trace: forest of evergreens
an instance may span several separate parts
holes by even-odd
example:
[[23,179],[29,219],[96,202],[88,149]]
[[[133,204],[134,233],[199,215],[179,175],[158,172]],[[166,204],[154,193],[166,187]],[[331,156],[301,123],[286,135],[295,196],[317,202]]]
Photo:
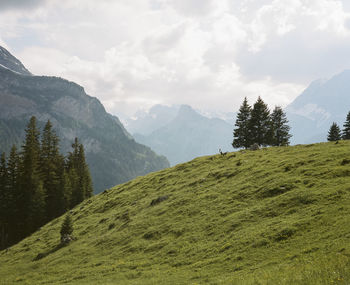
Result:
[[88,166],[85,160],[84,146],[76,138],[72,146],[72,150],[66,157],[60,153],[59,138],[53,129],[51,122],[47,122],[41,134],[37,126],[37,119],[33,116],[30,120],[25,131],[25,139],[19,151],[14,144],[9,155],[2,153],[0,163],[0,214],[0,249],[6,248],[27,236],[49,221],[59,216],[93,194],[93,189]]

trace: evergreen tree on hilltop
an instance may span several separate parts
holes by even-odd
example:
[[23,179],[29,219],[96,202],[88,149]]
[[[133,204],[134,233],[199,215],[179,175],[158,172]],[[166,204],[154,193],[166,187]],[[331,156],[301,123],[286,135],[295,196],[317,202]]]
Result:
[[19,214],[23,225],[24,235],[31,233],[43,224],[45,220],[45,195],[40,174],[40,147],[39,138],[40,134],[36,124],[36,118],[33,116],[30,120],[25,131],[26,134],[24,144],[22,147],[23,149],[21,169],[21,175],[20,189],[23,194],[19,207]]
[[236,129],[235,127],[233,134],[233,138],[234,137],[232,145],[234,148],[238,148],[243,147],[247,149],[251,144],[249,126],[249,122],[251,114],[251,106],[249,106],[246,96],[241,106],[240,107],[235,124]]
[[59,152],[59,139],[55,132],[53,131],[51,122],[49,120],[45,126],[43,130],[42,138],[41,143],[40,162],[40,166],[41,176],[43,180],[43,188],[46,194],[46,217],[48,221],[62,214],[66,210],[64,206],[64,195],[61,180],[63,179],[64,163],[64,158]]
[[334,122],[333,123],[330,128],[328,134],[327,140],[330,141],[336,141],[341,140],[341,131],[339,126]]
[[271,115],[271,120],[272,134],[273,134],[272,138],[271,145],[276,146],[282,146],[289,145],[289,140],[291,137],[290,133],[289,135],[290,127],[286,124],[288,124],[288,121],[286,115],[283,111],[281,107],[276,106]]
[[260,96],[259,96],[251,112],[251,116],[249,121],[249,125],[251,144],[256,143],[260,146],[265,146],[271,144],[273,134],[272,133],[270,114],[268,107],[263,101]]
[[344,126],[342,133],[342,138],[345,140],[349,140],[350,138],[350,112],[348,112],[345,123],[344,122],[343,128]]

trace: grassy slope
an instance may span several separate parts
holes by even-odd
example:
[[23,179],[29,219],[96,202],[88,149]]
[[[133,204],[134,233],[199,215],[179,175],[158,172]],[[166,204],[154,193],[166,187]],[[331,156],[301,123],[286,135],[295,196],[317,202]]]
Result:
[[[201,157],[184,164],[139,178],[89,199],[73,210],[73,217],[76,240],[66,247],[57,250],[62,217],[53,221],[31,236],[8,250],[0,253],[0,284],[45,284],[50,283],[65,284],[201,284],[205,283],[220,284],[332,284],[349,284],[350,280],[350,142],[340,142],[301,146],[276,148],[230,153],[226,156]],[[151,201],[162,195],[169,195],[168,199],[154,206],[150,206]],[[36,261],[32,260],[40,253],[48,256]]]

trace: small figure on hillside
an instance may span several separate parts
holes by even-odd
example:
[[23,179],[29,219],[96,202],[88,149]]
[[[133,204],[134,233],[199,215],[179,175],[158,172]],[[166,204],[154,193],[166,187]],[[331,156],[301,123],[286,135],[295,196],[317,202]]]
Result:
[[250,146],[250,150],[255,151],[255,150],[259,150],[260,147],[259,146],[257,143],[255,143]]
[[220,147],[219,152],[221,156],[224,156],[228,153],[226,152],[222,152],[221,148]]
[[71,217],[70,213],[68,213],[65,218],[62,224],[60,232],[61,236],[61,244],[65,245],[70,243],[73,239],[72,232],[73,234],[73,226]]

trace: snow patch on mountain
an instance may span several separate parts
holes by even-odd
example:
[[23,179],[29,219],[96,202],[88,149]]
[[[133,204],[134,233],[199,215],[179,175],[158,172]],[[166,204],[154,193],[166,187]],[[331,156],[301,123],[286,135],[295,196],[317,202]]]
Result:
[[12,55],[4,48],[0,46],[0,66],[18,74],[25,75],[32,75],[17,58]]

